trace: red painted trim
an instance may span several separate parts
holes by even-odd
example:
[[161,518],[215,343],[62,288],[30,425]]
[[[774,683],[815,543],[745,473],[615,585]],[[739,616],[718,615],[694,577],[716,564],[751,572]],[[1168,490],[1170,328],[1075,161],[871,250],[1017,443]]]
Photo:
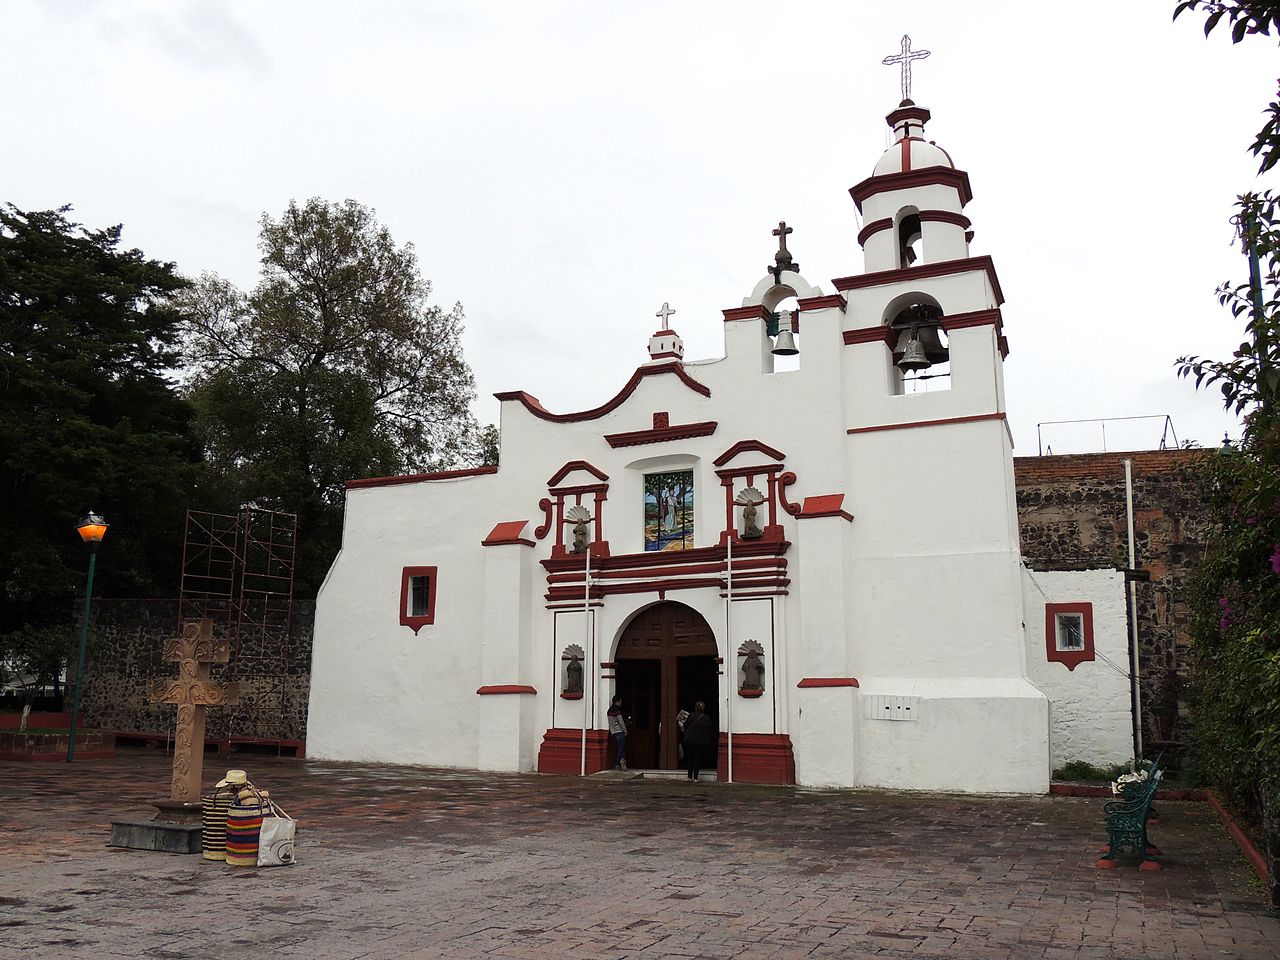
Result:
[[954,330],[980,326],[992,325],[996,327],[998,333],[1002,327],[1002,312],[997,308],[988,310],[970,312],[941,317],[940,322],[944,331],[949,332]]
[[930,120],[931,112],[926,108],[915,105],[910,105],[903,107],[899,107],[885,117],[888,126],[896,128],[897,124],[904,120],[918,120],[922,126]]
[[[1047,603],[1045,607],[1046,653],[1048,661],[1062,663],[1071,671],[1082,662],[1093,661],[1095,657],[1093,616],[1091,602],[1076,602],[1072,603]],[[1058,650],[1056,644],[1056,616],[1060,613],[1081,614],[1083,623],[1084,647],[1080,650]]]
[[967,229],[972,226],[970,218],[962,214],[941,210],[919,211],[919,219],[923,222],[943,222]]
[[878,325],[874,326],[842,331],[843,342],[847,345],[876,342],[882,342],[886,347],[893,349],[896,345],[897,335],[888,325]]
[[751,305],[743,307],[726,309],[722,311],[725,322],[731,321],[755,319],[763,320],[767,322],[770,318],[770,313],[761,305]]
[[638,368],[620,392],[605,404],[589,410],[565,414],[555,414],[546,410],[537,399],[523,391],[495,393],[495,397],[501,401],[519,401],[532,414],[540,419],[552,422],[577,422],[596,419],[607,414],[622,404],[635,390],[642,379],[651,376],[666,374],[673,374],[688,388],[704,396],[711,397],[710,388],[692,378],[678,361],[667,361],[662,363],[647,364]]
[[850,522],[854,519],[852,515],[842,509],[844,494],[832,494],[805,497],[800,512],[796,515],[800,519],[828,517],[841,517]]
[[880,220],[872,221],[864,226],[857,236],[857,240],[860,245],[865,245],[865,242],[872,236],[877,233],[887,229],[892,229],[893,225],[893,218],[885,218]]
[[495,465],[481,467],[397,476],[368,478],[345,481],[345,489],[355,489],[415,483],[496,474],[498,469]]
[[798,306],[800,311],[806,311],[831,308],[836,308],[843,311],[847,308],[847,299],[842,295],[836,294],[798,299]]
[[805,678],[798,682],[797,687],[803,689],[809,688],[860,687],[857,678],[847,677],[830,677],[828,678]]
[[708,436],[714,433],[718,425],[717,421],[709,421],[606,435],[605,438],[611,447],[616,448]]
[[[537,768],[538,772],[578,775],[580,771],[583,730],[579,728],[553,728],[546,730],[538,755]],[[610,737],[607,730],[588,729],[586,733],[587,747],[586,773],[590,774],[601,771],[608,766]]]
[[[423,625],[434,624],[438,589],[437,566],[404,566],[402,570],[402,580],[400,598],[400,624],[411,627],[416,635]],[[423,616],[409,616],[407,612],[410,596],[410,577],[425,576],[429,578],[428,602],[427,614]]]
[[483,546],[518,544],[533,546],[535,541],[521,535],[528,524],[527,520],[499,522],[482,542]]
[[650,355],[652,360],[667,359],[681,359],[683,355],[672,351],[662,351],[664,352],[653,353]]
[[547,536],[552,524],[552,510],[553,502],[548,498],[540,498],[538,505],[539,509],[543,512],[543,523],[538,526],[534,531],[534,536],[536,540],[542,540]]
[[741,453],[752,451],[762,453],[777,461],[785,460],[785,454],[755,439],[747,439],[736,443],[713,461],[714,466],[722,467]]
[[1006,418],[1006,414],[1002,412],[931,420],[896,423],[853,428],[847,429],[846,433],[851,435],[891,430],[948,425],[996,420],[1003,422]]
[[[32,711],[28,717],[28,727],[42,729],[68,729],[70,725],[70,712],[54,712]],[[21,713],[0,714],[0,731],[12,730],[16,731],[21,721]]]
[[997,338],[997,343],[1002,359],[1007,359],[1009,352],[1009,346],[1007,337],[1000,335]]
[[583,698],[582,692],[562,692],[559,697],[566,700],[579,700]]
[[[793,747],[788,734],[734,733],[733,741],[734,781],[744,783],[779,784],[795,784],[795,764]],[[720,781],[728,780],[728,736],[722,733],[719,737],[717,749],[717,776]]]
[[537,694],[537,691],[533,686],[516,684],[504,684],[502,685],[485,685],[478,688],[476,692],[479,695]]
[[778,498],[781,505],[788,514],[794,517],[798,517],[802,509],[800,505],[792,502],[786,496],[786,488],[796,483],[796,475],[789,471],[781,474],[778,479]]
[[758,689],[753,689],[749,690],[745,689],[738,689],[738,695],[743,698],[758,698],[763,695],[763,691]]
[[967,230],[964,235],[966,243],[970,243],[973,241],[975,234],[973,230]]
[[566,476],[575,471],[580,470],[591,474],[603,483],[607,483],[609,477],[600,470],[584,460],[573,460],[563,465],[547,483],[548,488],[555,488]]
[[1266,885],[1268,880],[1267,862],[1261,852],[1257,850],[1248,836],[1240,827],[1232,815],[1228,812],[1211,789],[1207,794],[1207,799],[1219,816],[1228,831],[1252,866],[1259,879]]
[[962,205],[966,204],[974,198],[967,173],[950,167],[932,166],[921,169],[877,175],[863,180],[848,190],[861,213],[864,201],[877,194],[891,191],[911,189],[929,185],[940,185],[952,187],[959,193]]
[[834,279],[833,284],[841,291],[878,286],[898,282],[908,282],[918,279],[932,278],[982,270],[986,272],[998,305],[1005,301],[997,278],[991,257],[986,255],[941,262],[920,264],[908,268],[882,271]]

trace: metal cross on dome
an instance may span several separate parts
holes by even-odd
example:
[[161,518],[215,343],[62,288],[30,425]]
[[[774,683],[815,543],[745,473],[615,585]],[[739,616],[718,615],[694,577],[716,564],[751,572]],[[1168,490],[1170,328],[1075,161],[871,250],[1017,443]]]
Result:
[[904,34],[901,41],[901,50],[899,54],[886,57],[881,62],[885,65],[900,64],[901,68],[902,100],[910,100],[911,72],[911,61],[927,58],[932,52],[927,50],[910,50],[911,38]]
[[654,315],[662,319],[663,329],[669,329],[669,316],[678,311],[669,307],[668,302],[664,302],[661,309]]

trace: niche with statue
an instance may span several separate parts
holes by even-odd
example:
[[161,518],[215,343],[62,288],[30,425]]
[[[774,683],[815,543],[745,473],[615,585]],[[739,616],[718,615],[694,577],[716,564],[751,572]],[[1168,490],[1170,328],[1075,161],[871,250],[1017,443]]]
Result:
[[739,696],[746,698],[754,698],[762,696],[765,688],[765,676],[766,670],[763,648],[759,642],[749,639],[740,646],[737,654],[739,682]]
[[569,645],[563,652],[561,658],[561,694],[562,699],[576,700],[582,698],[584,687],[584,657],[582,648],[577,645]]

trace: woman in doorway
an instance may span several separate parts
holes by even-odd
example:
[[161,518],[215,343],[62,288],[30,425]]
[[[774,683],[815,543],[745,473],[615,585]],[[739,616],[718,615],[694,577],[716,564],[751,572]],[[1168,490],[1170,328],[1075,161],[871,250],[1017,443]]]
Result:
[[697,701],[684,726],[684,744],[688,779],[695,781],[699,778],[700,770],[712,741],[714,726],[709,716],[705,712],[705,702]]
[[607,713],[610,734],[613,738],[615,746],[615,762],[614,769],[627,770],[625,749],[627,730],[627,723],[622,708],[622,696],[615,696]]

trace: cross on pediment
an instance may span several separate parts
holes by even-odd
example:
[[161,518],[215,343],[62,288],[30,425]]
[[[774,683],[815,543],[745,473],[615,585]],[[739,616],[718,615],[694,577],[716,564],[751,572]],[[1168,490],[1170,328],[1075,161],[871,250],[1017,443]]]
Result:
[[773,274],[775,283],[781,283],[781,273],[785,271],[799,272],[799,265],[795,263],[787,246],[786,237],[793,233],[794,229],[788,226],[785,221],[780,221],[777,228],[771,231],[772,235],[779,239],[779,249],[775,255],[775,264],[768,270]]
[[901,69],[901,77],[902,99],[905,101],[910,99],[911,74],[911,61],[924,59],[931,55],[931,51],[925,50],[910,50],[911,38],[904,34],[901,41],[901,50],[899,54],[886,57],[881,61],[885,65],[899,64]]
[[669,307],[669,302],[664,302],[661,309],[654,316],[661,318],[663,330],[670,329],[669,321],[669,317],[678,311]]
[[166,640],[163,655],[165,661],[178,663],[178,678],[153,681],[150,692],[151,702],[178,705],[171,791],[171,800],[189,803],[199,802],[204,754],[205,707],[234,704],[239,701],[238,683],[221,685],[210,678],[212,663],[228,663],[230,653],[228,638],[214,639],[212,619],[186,622],[179,637]]

